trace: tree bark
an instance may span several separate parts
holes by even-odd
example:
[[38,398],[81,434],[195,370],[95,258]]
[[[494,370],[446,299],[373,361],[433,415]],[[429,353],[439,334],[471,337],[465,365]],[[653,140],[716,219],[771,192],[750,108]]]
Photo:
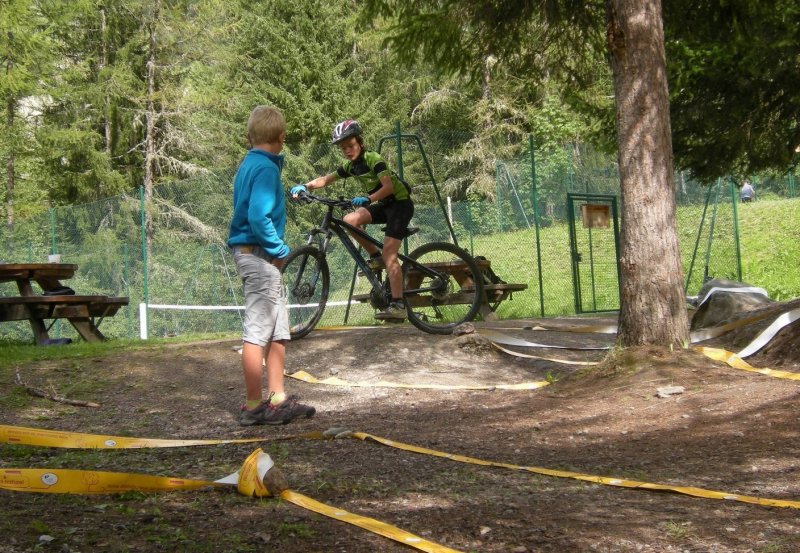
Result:
[[657,0],[607,0],[607,37],[614,83],[622,216],[620,253],[621,275],[621,301],[618,340],[621,346],[645,345],[680,346],[688,343],[689,331],[676,226],[672,149],[661,2]]
[[[9,150],[6,160],[6,204],[5,208],[6,212],[6,224],[8,229],[13,229],[15,222],[14,202],[15,184],[15,164],[14,145]],[[7,110],[7,133],[11,136],[14,132],[14,120],[16,109],[16,103],[13,98],[8,100],[6,108]]]
[[[100,8],[101,42],[101,47],[98,71],[100,73],[108,66],[108,39],[107,16],[106,8],[102,5]],[[112,140],[111,109],[111,103],[107,89],[104,93],[104,129],[105,149],[106,153],[110,156],[112,152]],[[103,83],[104,88],[107,83]]]
[[482,81],[481,83],[482,97],[485,101],[491,99],[491,72],[492,58],[490,55],[486,55],[483,60],[482,67]]
[[[157,126],[156,121],[157,117],[155,97],[156,89],[156,28],[160,15],[160,0],[155,0],[153,4],[153,12],[148,26],[149,36],[146,80],[147,94],[146,111],[145,115],[146,123],[145,148],[145,165],[144,190],[145,198],[148,202],[152,199],[156,166],[156,140]],[[152,217],[148,211],[145,222],[146,238],[148,251],[152,242],[154,229],[153,228]]]

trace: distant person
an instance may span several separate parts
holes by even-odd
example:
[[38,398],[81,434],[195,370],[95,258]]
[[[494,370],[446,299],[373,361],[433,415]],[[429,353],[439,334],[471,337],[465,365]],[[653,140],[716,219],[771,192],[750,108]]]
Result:
[[747,203],[752,202],[755,198],[755,191],[752,185],[749,180],[745,180],[744,184],[740,191],[740,198],[742,203]]
[[293,197],[304,191],[322,188],[338,180],[354,177],[361,187],[363,195],[353,198],[352,203],[356,210],[344,216],[344,221],[358,227],[372,223],[386,224],[383,249],[379,252],[374,244],[356,236],[354,238],[370,256],[369,265],[374,271],[386,268],[391,290],[391,301],[388,307],[374,316],[378,320],[401,322],[406,318],[406,308],[403,296],[403,275],[398,259],[398,252],[414,211],[410,187],[391,170],[380,154],[365,147],[361,127],[357,121],[350,119],[337,123],[332,132],[332,145],[338,145],[347,161],[334,172],[315,179],[303,185],[294,186],[290,191]]
[[[242,362],[246,393],[246,403],[240,408],[239,423],[244,426],[264,424],[271,425],[286,424],[297,418],[314,416],[316,408],[299,403],[296,396],[287,396],[284,389],[285,343],[290,337],[285,288],[280,270],[290,249],[283,240],[286,223],[285,197],[281,179],[284,157],[280,155],[286,137],[284,116],[277,108],[258,105],[252,112],[247,123],[247,137],[251,147],[239,166],[234,181],[233,199],[234,209],[229,231],[228,245],[232,250],[238,273],[243,283],[245,305]],[[266,365],[268,397],[264,400],[262,394],[262,364],[265,360]]]

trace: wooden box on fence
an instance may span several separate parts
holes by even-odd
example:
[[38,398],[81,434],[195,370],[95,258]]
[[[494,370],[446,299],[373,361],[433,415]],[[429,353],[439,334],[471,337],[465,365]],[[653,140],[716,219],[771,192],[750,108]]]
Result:
[[580,206],[581,210],[582,224],[584,228],[609,228],[610,222],[610,206],[602,204],[585,204]]

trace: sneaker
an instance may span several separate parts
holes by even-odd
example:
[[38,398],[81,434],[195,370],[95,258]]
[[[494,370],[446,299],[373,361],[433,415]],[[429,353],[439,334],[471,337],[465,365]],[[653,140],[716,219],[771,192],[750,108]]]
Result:
[[257,425],[280,425],[287,424],[297,418],[309,418],[313,417],[316,411],[314,407],[299,403],[297,396],[293,395],[287,397],[284,401],[274,406],[269,399],[262,401],[260,405],[253,409],[247,409],[246,406],[242,406],[239,418],[239,423],[244,426]]
[[392,302],[386,309],[376,314],[375,318],[379,320],[394,321],[402,321],[406,319],[406,306],[401,302]]
[[368,265],[370,269],[374,271],[378,271],[386,268],[384,260],[380,255],[375,257],[371,257],[368,261]]

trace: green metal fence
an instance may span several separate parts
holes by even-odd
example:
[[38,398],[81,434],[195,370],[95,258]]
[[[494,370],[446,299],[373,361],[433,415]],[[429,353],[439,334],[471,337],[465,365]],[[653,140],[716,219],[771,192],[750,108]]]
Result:
[[[90,204],[57,208],[0,231],[0,262],[45,262],[49,253],[61,253],[63,262],[78,264],[78,272],[68,284],[79,293],[129,296],[130,305],[102,323],[106,336],[135,338],[140,335],[139,303],[148,303],[148,336],[209,332],[238,332],[241,328],[241,285],[225,243],[231,210],[233,168],[156,186],[150,199],[141,190],[135,195],[110,198]],[[390,166],[396,168],[413,185],[416,210],[412,224],[423,229],[405,245],[409,251],[428,241],[454,240],[473,254],[488,257],[495,272],[506,281],[529,285],[497,308],[501,318],[565,315],[576,312],[567,199],[569,193],[619,197],[619,181],[615,165],[592,148],[572,146],[559,151],[536,151],[532,139],[515,145],[501,158],[465,162],[469,136],[437,130],[403,133],[397,126],[375,141]],[[678,228],[688,294],[695,294],[706,277],[741,278],[735,188],[728,180],[706,188],[678,173],[676,182]],[[330,305],[320,324],[343,324],[366,324],[374,323],[373,310],[365,304],[344,305],[350,294],[367,293],[369,284],[357,275],[343,247],[334,245],[329,258],[332,274]],[[287,186],[333,170],[341,161],[337,153],[326,145],[297,156],[289,155],[283,181]],[[296,247],[303,242],[305,232],[322,217],[319,206],[289,203],[288,243]],[[758,196],[792,197],[796,192],[793,175],[783,180],[755,182]],[[31,331],[26,323],[3,323],[0,335],[8,339],[31,340]],[[353,196],[356,184],[344,182],[328,189],[331,195]],[[489,199],[477,200],[466,186],[481,182]],[[597,262],[614,263],[613,254],[597,250]],[[0,295],[17,295],[14,284],[0,284]],[[64,325],[53,335],[74,336],[72,329]],[[213,309],[168,308],[155,306],[217,306]]]

